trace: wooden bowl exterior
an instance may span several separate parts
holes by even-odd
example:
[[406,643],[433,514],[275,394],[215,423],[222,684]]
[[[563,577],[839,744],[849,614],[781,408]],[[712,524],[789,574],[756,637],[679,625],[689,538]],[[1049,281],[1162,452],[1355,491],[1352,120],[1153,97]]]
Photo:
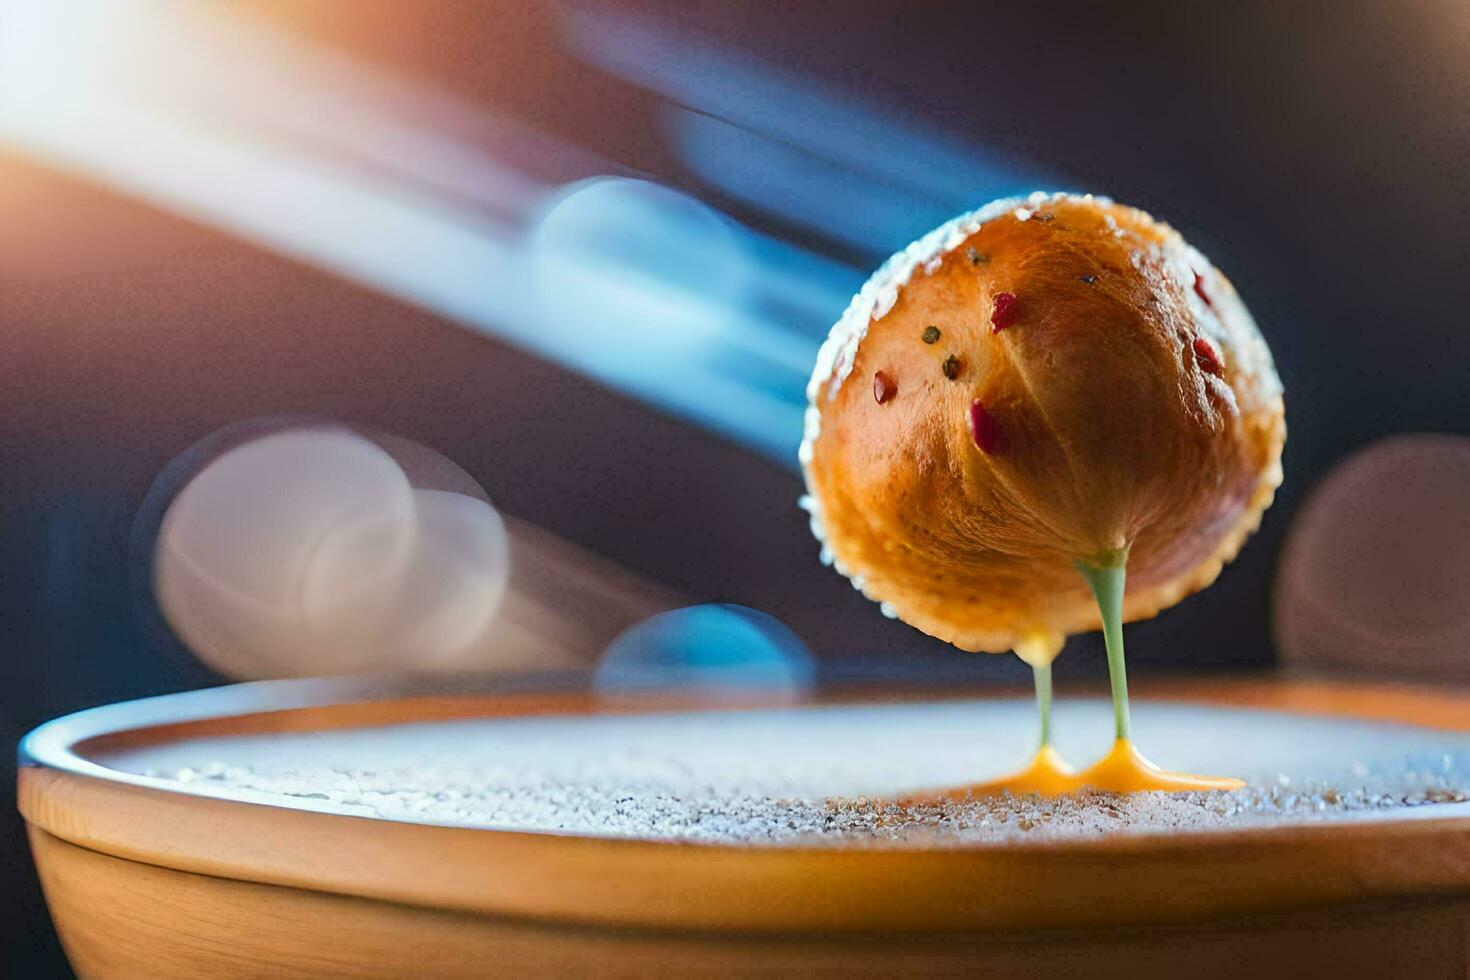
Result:
[[[1421,970],[1429,949],[1463,977],[1470,940],[1470,804],[1447,804],[1318,825],[937,850],[827,849],[666,843],[407,823],[335,813],[327,805],[267,805],[170,791],[154,781],[106,769],[88,758],[100,750],[222,734],[305,731],[452,718],[598,712],[609,706],[582,689],[503,691],[483,695],[401,694],[368,680],[247,685],[97,709],[42,726],[23,746],[19,801],[53,914],[78,971],[97,976],[302,975],[482,975],[501,971],[637,974],[659,967],[680,972],[936,972],[1023,963],[1036,973],[1082,963],[1138,974],[1151,963],[1206,972],[1211,961],[1241,968],[1231,943],[1252,936],[1252,949],[1314,949],[1318,967],[1349,951],[1353,970],[1418,949]],[[1470,728],[1470,696],[1403,689],[1365,689],[1297,680],[1156,686],[1151,696]],[[687,699],[617,704],[617,711],[688,708]]]

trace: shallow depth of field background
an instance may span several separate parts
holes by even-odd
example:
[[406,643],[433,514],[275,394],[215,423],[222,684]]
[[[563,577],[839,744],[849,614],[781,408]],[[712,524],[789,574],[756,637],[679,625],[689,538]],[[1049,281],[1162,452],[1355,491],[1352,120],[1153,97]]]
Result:
[[[670,601],[739,603],[776,617],[822,662],[981,678],[1024,679],[1012,658],[964,657],[881,615],[819,562],[802,513],[796,455],[805,379],[821,338],[873,266],[946,217],[995,197],[1042,188],[1104,192],[1172,222],[1234,280],[1270,342],[1287,392],[1286,484],[1257,537],[1211,590],[1129,633],[1134,670],[1257,670],[1274,662],[1270,594],[1291,519],[1319,479],[1352,452],[1388,434],[1470,429],[1470,341],[1466,341],[1470,8],[1456,2],[1136,3],[1101,9],[1048,3],[537,3],[237,0],[231,4],[0,0],[0,732],[10,743],[41,720],[89,705],[220,682],[167,631],[153,606],[140,516],[156,477],[202,438],[245,420],[312,417],[397,435],[452,459],[509,518],[553,533],[585,568],[617,569]],[[0,886],[9,976],[64,974],[3,773],[0,779]],[[1099,642],[1078,637],[1058,664],[1059,681],[1102,674]],[[1354,506],[1394,510],[1392,495]]]

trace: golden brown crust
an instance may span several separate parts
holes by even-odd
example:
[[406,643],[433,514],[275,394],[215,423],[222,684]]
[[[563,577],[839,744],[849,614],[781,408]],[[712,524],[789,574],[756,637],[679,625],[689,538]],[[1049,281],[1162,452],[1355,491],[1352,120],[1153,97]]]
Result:
[[[948,236],[947,251],[913,257],[920,263],[881,318],[842,324],[852,365],[822,363],[812,384],[813,416],[803,455],[815,522],[838,565],[866,594],[909,623],[965,649],[1003,651],[1035,629],[1068,633],[1098,628],[1098,614],[1074,562],[1131,547],[1125,619],[1146,618],[1211,582],[1257,524],[1280,481],[1284,404],[1268,350],[1230,283],[1171,229],[1137,210],[1090,198],[1033,196],[1029,206],[990,208],[979,229]],[[983,452],[972,437],[969,411],[977,398],[995,425],[997,444]],[[1002,292],[1016,296],[1014,322],[994,333],[990,317]],[[872,383],[879,370],[896,392],[879,404]],[[924,342],[928,327],[940,330],[937,342]]]

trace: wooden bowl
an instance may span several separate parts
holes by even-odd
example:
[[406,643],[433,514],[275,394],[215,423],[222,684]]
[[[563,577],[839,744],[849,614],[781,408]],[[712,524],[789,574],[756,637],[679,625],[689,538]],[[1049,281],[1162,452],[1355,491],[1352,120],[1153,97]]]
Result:
[[[71,961],[81,975],[110,977],[869,974],[937,974],[1197,976],[1364,974],[1465,977],[1470,952],[1470,802],[1407,807],[1316,822],[1197,832],[939,848],[708,844],[460,826],[365,816],[327,801],[199,787],[143,774],[150,760],[178,759],[188,752],[302,751],[323,733],[380,744],[465,720],[567,715],[593,719],[701,709],[697,700],[675,696],[608,702],[573,680],[451,691],[419,681],[341,680],[260,682],[85,710],[41,726],[22,743],[18,794],[47,899]],[[1421,690],[1269,679],[1141,685],[1140,718],[1161,701],[1196,703],[1290,715],[1299,730],[1336,740],[1334,725],[1363,737],[1364,721],[1414,723],[1417,752],[1463,752],[1470,723],[1470,696]],[[809,706],[922,700],[936,693],[897,685],[880,691],[824,687]],[[1216,745],[1237,742],[1230,718],[1217,711]],[[740,737],[739,715],[725,737]]]

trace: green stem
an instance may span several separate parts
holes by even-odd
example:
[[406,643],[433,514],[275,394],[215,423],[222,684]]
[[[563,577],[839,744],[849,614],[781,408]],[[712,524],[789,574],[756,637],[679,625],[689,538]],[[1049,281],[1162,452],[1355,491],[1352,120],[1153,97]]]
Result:
[[1131,730],[1122,623],[1122,611],[1126,573],[1126,552],[1099,566],[1079,561],[1077,568],[1090,587],[1096,599],[1102,621],[1109,671],[1114,712],[1116,738],[1129,739]]
[[1047,748],[1051,743],[1052,733],[1051,718],[1052,696],[1052,683],[1051,668],[1050,663],[1033,667],[1034,681],[1037,702],[1040,718],[1040,748]]

